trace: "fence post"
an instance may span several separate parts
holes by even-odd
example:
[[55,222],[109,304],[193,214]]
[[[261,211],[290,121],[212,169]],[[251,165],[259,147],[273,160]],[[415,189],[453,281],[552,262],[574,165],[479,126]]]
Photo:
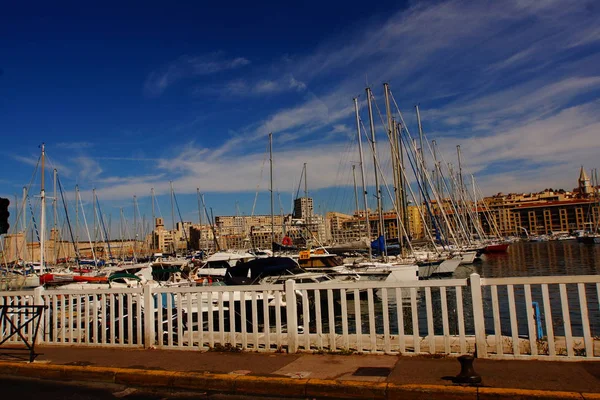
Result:
[[298,348],[297,305],[296,301],[295,284],[294,280],[289,279],[285,283],[285,296],[286,306],[287,328],[288,353],[297,353]]
[[144,328],[144,348],[152,348],[155,344],[155,336],[154,329],[155,331],[154,311],[155,309],[153,296],[152,289],[150,285],[144,285],[143,288],[143,297],[144,305],[142,315],[142,320]]
[[479,274],[475,273],[470,275],[469,282],[471,289],[472,304],[473,312],[476,347],[477,358],[487,358],[487,348],[484,317],[482,296],[481,279]]
[[[46,314],[43,310],[40,316],[39,326],[41,329],[41,336],[39,330],[35,340],[35,344],[40,344],[43,340],[46,331],[45,316]],[[45,305],[43,299],[43,293],[45,290],[43,286],[39,286],[34,289],[33,305]]]

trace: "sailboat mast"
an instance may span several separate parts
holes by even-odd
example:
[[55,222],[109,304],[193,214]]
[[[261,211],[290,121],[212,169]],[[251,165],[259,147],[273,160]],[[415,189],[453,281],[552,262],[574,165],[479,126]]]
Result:
[[433,191],[437,192],[440,199],[440,201],[437,205],[440,213],[443,212],[444,206],[445,208],[443,191],[440,183],[441,179],[441,171],[439,165],[437,154],[437,144],[436,140],[432,140],[433,159],[434,163],[433,178],[434,182],[432,187]]
[[462,170],[462,165],[461,156],[460,145],[458,145],[456,146],[457,150],[459,173],[459,180],[461,194],[464,190],[464,186]]
[[310,240],[312,236],[311,229],[311,214],[309,209],[308,198],[307,172],[307,163],[304,163],[304,194],[306,207],[305,210],[307,215],[306,216],[306,221],[305,221],[307,228],[307,240]]
[[144,213],[142,216],[141,235],[143,239],[143,242],[141,243],[141,247],[144,254],[145,255],[149,254],[148,253],[145,247],[146,247],[147,243],[146,239],[148,230],[148,225],[146,220],[146,216]]
[[27,253],[27,220],[26,216],[27,212],[26,213],[27,200],[28,192],[27,187],[23,186],[23,195],[22,210],[23,218],[22,222],[23,226],[23,242],[22,257],[25,261],[28,254]]
[[439,169],[439,163],[437,155],[437,144],[436,140],[432,140],[432,145],[434,161],[436,174],[435,177],[435,183],[436,189],[442,199],[443,199],[444,196],[442,190],[440,182],[441,180],[441,175]]
[[[462,207],[460,207],[461,212],[458,214],[463,214],[465,210],[466,205],[464,202],[465,192],[465,188],[463,180],[461,155],[460,146],[461,145],[456,146],[457,150],[458,166],[459,169],[458,174],[458,182],[459,186],[458,193],[460,194],[459,199],[461,199]],[[465,225],[467,229],[468,229],[468,225]],[[466,217],[464,215],[463,216],[466,220]]]
[[27,199],[28,193],[27,186],[26,188],[24,185],[22,194],[23,198],[22,205],[22,218],[23,230],[26,231],[27,224],[26,211]]
[[[448,163],[447,166],[450,179],[450,186],[449,193],[451,198],[453,198],[457,199],[456,192],[456,181],[454,173],[454,168],[452,163]],[[458,200],[454,203],[456,203],[457,209],[459,207]]]
[[136,213],[137,207],[136,195],[133,195],[133,207],[134,231],[133,240],[134,238],[133,249],[133,253],[134,257],[136,257],[137,251],[138,229],[137,212]]
[[478,210],[478,200],[476,191],[475,180],[473,175],[471,173],[472,186],[473,188],[474,210],[476,221],[473,221],[477,223],[477,228],[480,228],[481,223],[480,222],[480,218]]
[[[420,179],[422,183],[422,189],[419,193],[422,200],[420,206],[422,206],[424,202],[428,202],[428,189],[426,179],[426,166],[424,156],[423,137],[423,133],[421,121],[420,112],[418,104],[415,106],[417,118],[418,127],[419,135],[419,144],[418,155],[420,159],[420,163],[418,164],[418,168],[420,172]],[[427,220],[426,224],[428,225],[431,223]]]
[[54,261],[56,265],[58,259],[57,246],[58,235],[57,226],[57,171],[56,167],[53,171],[53,182],[54,186],[53,187],[54,191],[53,206],[53,228],[54,232],[53,241],[53,245]]
[[[400,191],[400,195],[402,210],[403,223],[405,227],[407,234],[410,234],[410,224],[408,215],[407,192],[405,182],[406,184],[406,180],[404,164],[404,154],[402,140],[402,127],[401,123],[396,123],[396,135],[398,142],[399,165],[398,167]],[[404,256],[404,250],[402,251]]]
[[426,169],[426,165],[424,155],[423,133],[420,114],[419,107],[418,105],[415,105],[416,112],[418,125],[419,135],[419,145],[420,149],[421,163],[420,167],[423,185],[423,189],[424,201],[427,201],[427,195],[428,191],[426,183],[425,173]]
[[274,225],[274,208],[273,185],[273,166],[272,143],[272,133],[269,133],[269,151],[270,173],[270,201],[271,223],[271,250],[274,251],[274,247],[273,244],[275,240]]
[[154,188],[151,188],[151,192],[152,212],[152,252],[154,252],[156,248],[155,243],[156,245],[155,238],[155,229],[156,225],[155,210],[155,197]]
[[359,156],[361,171],[361,178],[362,184],[364,205],[365,211],[365,224],[368,244],[369,260],[372,256],[370,229],[369,213],[367,192],[366,187],[364,166],[362,145],[361,132],[360,120],[358,106],[358,102],[357,98],[353,98],[354,104],[357,127],[357,131],[359,150]]
[[42,271],[45,269],[45,228],[46,230],[45,223],[46,216],[45,203],[46,201],[45,194],[45,145],[46,144],[42,143],[41,148],[41,190],[40,194],[41,200],[41,221],[40,244],[40,263]]
[[384,232],[383,212],[381,190],[380,190],[377,164],[377,155],[375,133],[373,114],[371,99],[372,94],[370,88],[366,88],[369,118],[371,137],[374,166],[375,176],[376,196],[379,216],[378,229],[378,237],[383,235],[383,240],[384,244],[382,253],[387,257],[386,245],[385,230]]
[[[280,210],[280,216],[282,223],[282,236],[285,236],[286,234],[285,222],[283,216],[283,208],[281,200],[281,195],[279,191],[278,193],[278,199]],[[245,224],[243,219],[243,227],[245,227]],[[238,212],[239,214],[239,210],[238,208]]]
[[79,223],[79,212],[78,208],[79,190],[77,183],[75,187],[76,192],[75,209],[75,215],[76,213],[75,220],[76,218],[75,227],[75,241],[78,245],[79,239],[79,231],[78,227]]
[[400,249],[404,249],[404,238],[400,226],[403,222],[403,218],[402,216],[404,212],[401,201],[399,186],[398,159],[398,136],[396,135],[395,122],[392,117],[389,92],[389,87],[388,83],[384,83],[384,90],[387,122],[388,126],[387,127],[390,144],[392,169],[393,173],[394,193],[394,201],[396,205],[395,209],[400,211],[396,214],[397,226],[397,236],[400,247]]
[[175,222],[174,203],[174,193],[173,184],[171,180],[170,183],[170,194],[171,204],[172,224],[172,230],[175,231]]
[[197,189],[197,195],[198,211],[199,225],[202,225],[202,217],[201,206],[201,202],[200,191],[198,187]]
[[[15,193],[14,197],[15,199],[14,203],[15,207],[15,232],[17,235],[20,231],[19,230],[19,224],[20,220],[19,216],[19,212],[18,195]],[[16,241],[15,249],[15,253],[17,260],[19,257],[19,252],[18,241]]]
[[[352,171],[354,188],[355,202],[355,207],[357,215],[357,217],[360,213],[359,206],[359,202],[357,188],[355,165],[353,163],[352,166]],[[359,231],[359,235],[360,237],[360,233]]]
[[307,163],[305,163],[303,164],[304,174],[304,178],[305,176],[304,183],[304,196],[307,197],[308,197],[307,181],[306,176],[307,170]]
[[215,249],[220,252],[220,247],[218,241],[218,236],[213,222],[214,222],[209,215],[208,212],[205,201],[204,196],[204,194],[201,194],[200,197],[204,211],[207,220],[213,234],[213,240],[215,245]]
[[97,228],[96,224],[97,220],[97,216],[96,201],[97,203],[96,196],[96,191],[94,187],[93,189],[93,244],[94,248],[96,247],[97,237]]
[[[398,142],[399,164],[398,170],[399,174],[400,195],[403,214],[403,222],[408,236],[411,234],[410,227],[408,207],[407,192],[407,180],[404,163],[404,145],[402,139],[402,132],[403,130],[402,125],[399,121],[396,125],[396,134]],[[411,246],[410,239],[408,242],[409,247]]]
[[120,211],[120,239],[121,245],[120,249],[121,257],[122,261],[124,258],[124,227],[123,218],[124,220],[123,213],[123,209],[121,206]]

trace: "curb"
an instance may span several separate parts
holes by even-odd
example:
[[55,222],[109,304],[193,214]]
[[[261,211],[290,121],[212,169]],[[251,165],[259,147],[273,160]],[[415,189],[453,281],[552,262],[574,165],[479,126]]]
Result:
[[0,371],[4,375],[43,379],[48,380],[112,383],[138,387],[148,387],[178,390],[191,390],[246,395],[266,396],[275,394],[288,397],[304,398],[371,399],[391,400],[402,399],[427,399],[437,396],[455,400],[470,399],[492,400],[501,399],[579,399],[600,400],[600,393],[586,393],[559,391],[531,390],[510,388],[470,387],[444,385],[398,384],[357,381],[348,381],[313,379],[297,379],[282,377],[273,377],[169,371],[85,366],[0,362]]

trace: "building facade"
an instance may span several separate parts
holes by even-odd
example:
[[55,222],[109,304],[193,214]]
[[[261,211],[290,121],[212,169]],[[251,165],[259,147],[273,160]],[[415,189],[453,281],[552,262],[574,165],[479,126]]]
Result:
[[544,234],[550,234],[554,232],[571,232],[579,230],[591,230],[598,227],[600,219],[600,195],[598,183],[593,184],[582,166],[580,171],[577,188],[571,191],[547,189],[538,193],[521,193],[499,194],[483,199],[489,209],[491,219],[490,224],[495,224],[501,235]]
[[301,197],[294,200],[294,206],[293,219],[307,219],[311,217],[314,213],[313,203],[313,199],[308,197]]

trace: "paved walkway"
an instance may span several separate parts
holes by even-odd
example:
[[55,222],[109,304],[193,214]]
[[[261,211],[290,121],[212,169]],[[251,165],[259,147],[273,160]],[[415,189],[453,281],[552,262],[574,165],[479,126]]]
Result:
[[279,354],[221,352],[202,352],[170,350],[135,350],[104,348],[58,347],[37,347],[39,355],[34,363],[28,363],[26,353],[0,350],[0,374],[38,377],[42,378],[122,383],[134,386],[151,386],[258,395],[285,394],[291,397],[330,398],[432,398],[437,396],[463,399],[504,398],[555,398],[600,399],[600,362],[495,361],[477,359],[474,364],[475,370],[484,378],[481,387],[466,387],[455,385],[449,378],[459,373],[460,365],[456,359],[373,355]]

